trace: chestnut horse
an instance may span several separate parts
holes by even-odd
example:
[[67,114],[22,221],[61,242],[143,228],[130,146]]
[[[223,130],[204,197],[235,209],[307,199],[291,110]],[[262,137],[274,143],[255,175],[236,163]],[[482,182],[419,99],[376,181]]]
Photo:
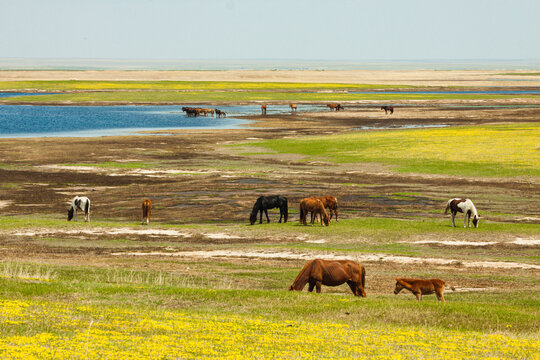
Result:
[[266,104],[262,104],[261,107],[261,109],[262,115],[266,115],[267,111],[267,106]]
[[[335,214],[335,219],[337,223],[338,221],[338,205],[337,198],[336,198],[332,196],[326,196],[322,197],[317,198],[323,203],[324,207],[329,209],[329,215],[331,221],[333,215]],[[315,221],[319,222],[318,221],[318,218],[316,214],[315,216]]]
[[150,200],[149,199],[145,199],[142,203],[142,214],[143,220],[142,222],[143,226],[146,222],[146,225],[149,225],[151,214],[152,205]]
[[338,111],[343,110],[343,106],[340,104],[327,104],[326,106],[328,107],[331,112],[333,110]]
[[296,112],[297,108],[297,104],[289,104],[290,107],[292,112]]
[[464,227],[470,227],[470,223],[471,215],[474,217],[472,221],[475,228],[477,228],[479,223],[479,217],[476,209],[474,205],[470,199],[465,199],[455,198],[449,200],[446,205],[445,214],[447,214],[450,209],[452,216],[452,224],[455,228],[455,217],[458,211],[464,214]]
[[[416,297],[419,302],[422,298],[422,295],[427,295],[435,293],[439,301],[445,302],[443,295],[444,290],[446,283],[439,279],[430,279],[426,280],[420,279],[400,278],[396,278],[396,283],[394,293],[397,295],[402,289],[406,289],[412,292]],[[455,287],[451,286],[452,291],[455,291]]]
[[332,286],[338,286],[346,282],[349,286],[355,296],[361,296],[365,298],[366,294],[364,289],[365,285],[365,268],[356,262],[348,260],[331,260],[315,259],[310,261],[305,265],[289,288],[290,291],[302,291],[306,284],[309,283],[308,291],[312,292],[315,287],[317,293],[321,293],[321,285]]
[[329,217],[325,209],[324,205],[320,199],[313,197],[309,198],[305,198],[300,201],[300,223],[307,225],[306,219],[308,212],[311,212],[311,224],[314,225],[314,220],[317,215],[321,215],[320,216],[322,220],[320,225],[329,225],[330,221]]
[[392,106],[382,106],[381,109],[385,111],[385,114],[388,114],[389,111],[391,115],[392,113],[393,115],[394,109]]

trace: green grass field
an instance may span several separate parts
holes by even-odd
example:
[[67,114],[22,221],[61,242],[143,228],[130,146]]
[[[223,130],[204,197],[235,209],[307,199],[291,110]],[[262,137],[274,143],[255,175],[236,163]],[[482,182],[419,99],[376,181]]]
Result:
[[304,154],[306,160],[322,160],[337,163],[373,162],[391,165],[393,169],[402,172],[410,172],[467,176],[494,176],[503,177],[526,176],[540,176],[540,154],[538,150],[540,135],[540,123],[428,129],[396,130],[369,132],[361,131],[340,135],[320,137],[306,137],[295,139],[280,139],[247,143],[240,145],[249,151],[249,146],[267,149],[276,153]]

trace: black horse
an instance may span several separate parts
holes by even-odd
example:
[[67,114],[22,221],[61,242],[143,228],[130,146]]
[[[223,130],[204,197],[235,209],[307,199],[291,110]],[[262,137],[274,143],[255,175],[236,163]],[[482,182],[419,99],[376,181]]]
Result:
[[253,207],[250,217],[250,222],[252,226],[257,220],[257,214],[260,210],[260,223],[262,223],[263,210],[265,214],[268,222],[270,222],[267,211],[269,209],[276,208],[280,208],[280,218],[279,222],[281,223],[283,217],[285,223],[287,222],[288,216],[288,203],[286,198],[282,196],[277,195],[273,196],[260,196],[255,203]]
[[391,115],[392,113],[393,115],[394,109],[392,106],[382,106],[381,109],[385,111],[385,114],[388,114],[389,111]]

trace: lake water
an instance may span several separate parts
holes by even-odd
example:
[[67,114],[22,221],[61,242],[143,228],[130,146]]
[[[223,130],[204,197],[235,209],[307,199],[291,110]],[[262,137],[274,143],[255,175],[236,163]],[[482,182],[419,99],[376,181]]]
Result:
[[[232,106],[219,106],[218,108],[226,112],[227,117],[223,118],[203,117],[187,117],[181,109],[184,106],[195,106],[187,104],[174,106],[45,106],[23,105],[0,105],[0,138],[25,137],[84,137],[130,135],[143,131],[171,129],[227,129],[239,127],[249,123],[249,120],[239,119],[240,116],[260,114],[260,105]],[[273,106],[268,110],[268,114],[290,113],[289,106]],[[314,106],[304,105],[301,110],[308,111],[322,110],[324,106]]]

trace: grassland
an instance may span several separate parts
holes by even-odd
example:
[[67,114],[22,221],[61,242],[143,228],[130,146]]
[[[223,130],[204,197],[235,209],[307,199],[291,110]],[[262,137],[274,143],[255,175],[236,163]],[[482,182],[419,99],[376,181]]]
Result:
[[[0,357],[18,359],[36,358],[55,359],[99,358],[130,359],[357,358],[380,359],[539,359],[540,345],[538,226],[539,122],[516,123],[514,119],[535,118],[536,110],[461,111],[420,108],[388,116],[360,110],[311,117],[295,115],[268,117],[248,129],[189,133],[189,135],[80,139],[1,140],[0,179]],[[346,99],[417,100],[409,95],[324,93],[313,91],[372,90],[372,86],[340,84],[189,82],[71,82],[0,82],[1,89],[59,91],[63,94],[3,99],[8,101],[91,101],[192,102],[273,100],[286,101],[328,101]],[[322,294],[286,291],[308,258],[334,256],[355,259],[367,267],[366,298],[354,298],[347,286],[323,287]],[[340,220],[327,227],[298,224],[298,199],[328,192],[339,197]],[[411,293],[392,294],[396,276],[444,279],[458,291],[445,291],[446,303],[439,303],[433,294],[418,302]],[[255,197],[273,192],[289,196],[289,223],[277,224],[275,210],[270,210],[271,223],[249,226],[247,220]],[[460,216],[454,229],[442,212],[449,196],[472,196],[481,216],[480,227],[463,229]],[[450,117],[468,125],[435,129],[355,131],[359,122],[398,122],[410,119],[440,123]],[[92,198],[92,223],[65,221],[67,203],[76,192]],[[151,226],[140,226],[140,199],[150,193],[154,207]],[[504,124],[471,126],[469,114],[490,122],[495,118]],[[478,99],[473,95],[457,95],[452,100]]]
[[268,149],[279,154],[301,154],[308,160],[322,160],[339,163],[376,162],[391,165],[396,171],[469,176],[497,176],[502,177],[525,176],[540,176],[540,154],[538,150],[540,135],[540,126],[537,122],[530,124],[519,124],[433,129],[397,130],[370,132],[358,132],[333,136],[319,137],[307,137],[296,139],[279,139],[260,142],[253,142],[241,145]]

